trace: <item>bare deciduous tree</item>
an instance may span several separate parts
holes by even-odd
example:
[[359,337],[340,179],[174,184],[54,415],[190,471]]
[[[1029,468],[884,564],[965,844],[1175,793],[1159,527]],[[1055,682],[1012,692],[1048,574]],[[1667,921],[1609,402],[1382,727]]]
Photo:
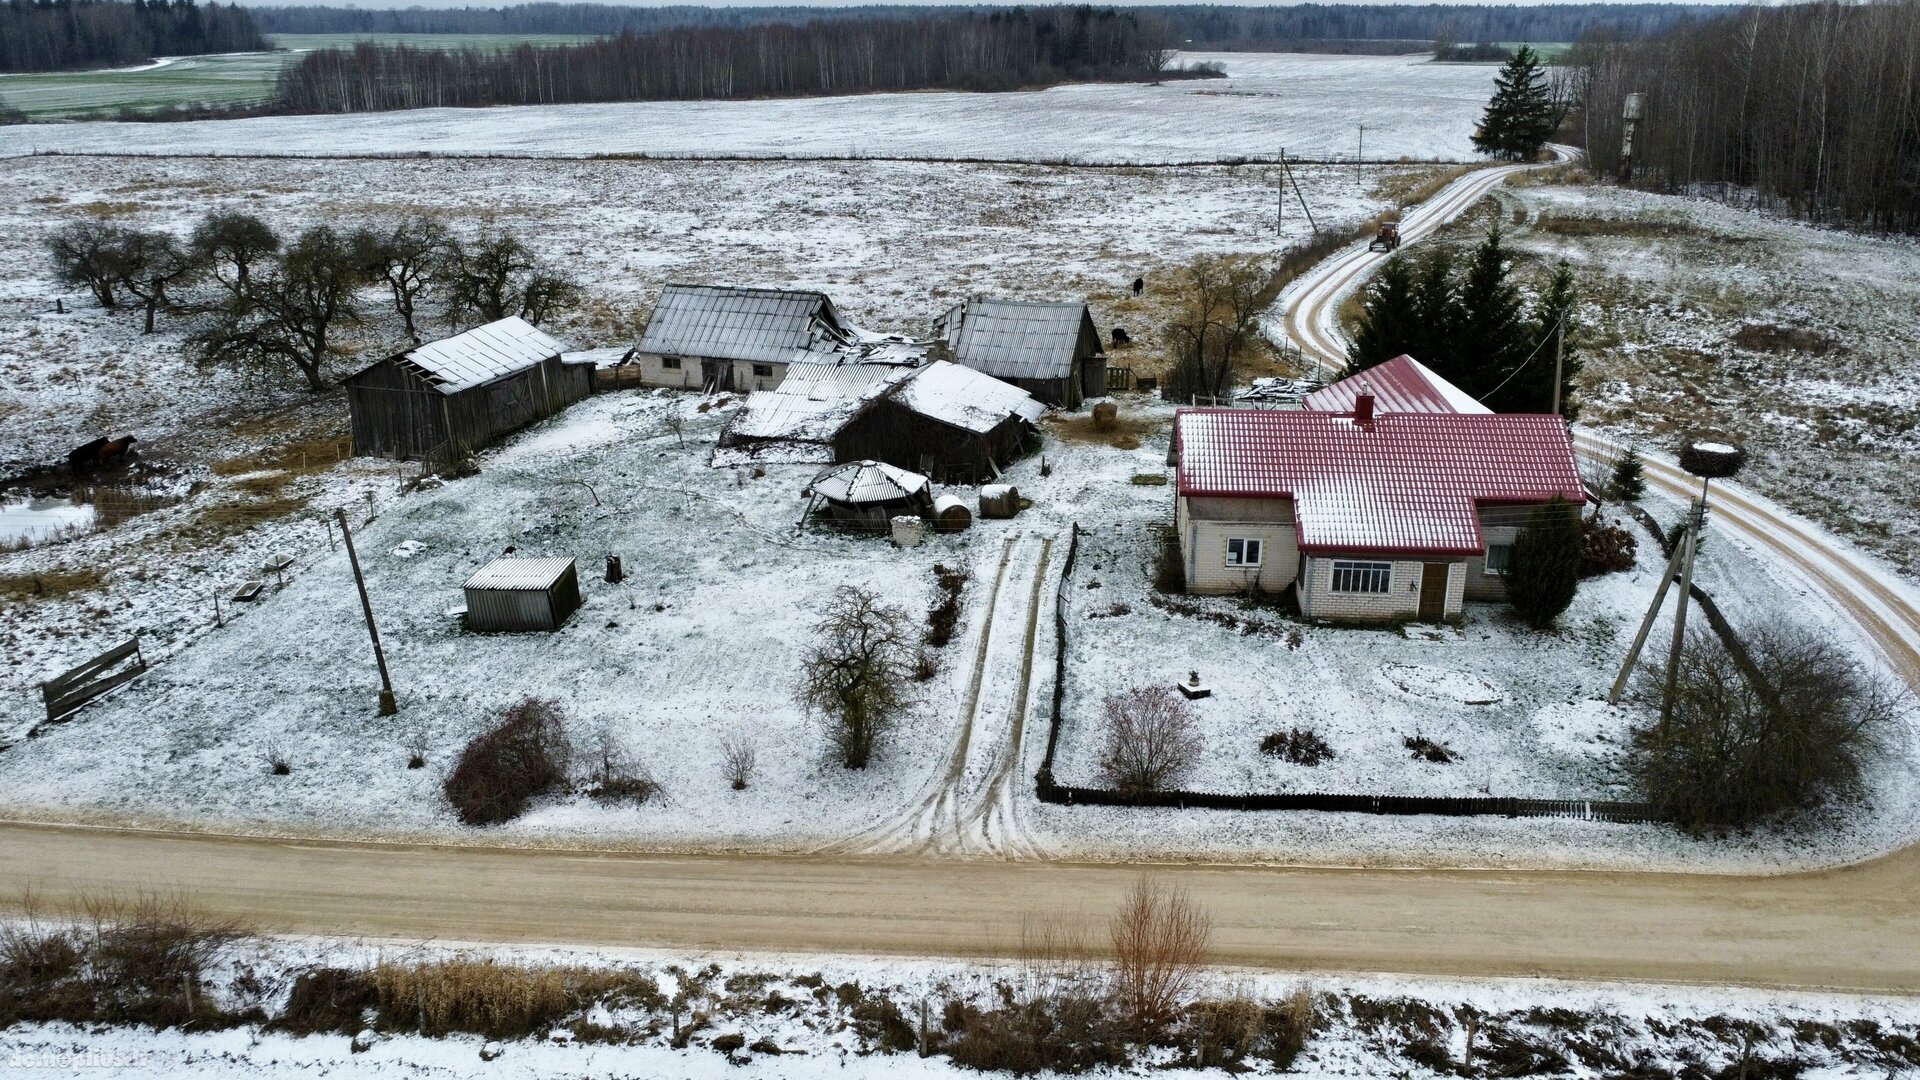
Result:
[[371,275],[387,284],[395,312],[402,318],[406,335],[417,344],[422,340],[416,326],[416,304],[432,285],[448,251],[450,236],[438,219],[415,213],[387,229],[362,228],[353,233],[352,243],[357,256]]
[[100,219],[89,219],[71,223],[57,231],[47,242],[56,277],[63,283],[88,288],[103,308],[113,311],[118,305],[117,288],[124,274],[124,242],[125,228]]
[[512,231],[487,228],[471,240],[452,239],[447,243],[443,277],[448,318],[453,324],[491,322],[517,315],[535,326],[578,299],[578,286],[563,274],[542,266],[534,253]]
[[245,291],[211,313],[190,339],[204,363],[233,363],[269,369],[290,367],[304,377],[310,390],[321,392],[328,388],[323,375],[334,357],[335,333],[341,326],[359,323],[362,317],[357,292],[368,280],[345,236],[324,225],[302,232],[270,270],[252,275]]
[[1105,742],[1098,768],[1104,782],[1125,794],[1142,794],[1171,786],[1190,770],[1203,746],[1194,712],[1174,691],[1162,686],[1150,686],[1108,696],[1105,701]]
[[1257,328],[1271,274],[1258,260],[1232,256],[1201,256],[1183,269],[1179,287],[1185,292],[1183,309],[1165,329],[1173,351],[1167,396],[1175,400],[1224,396],[1234,384],[1236,366],[1257,339]]
[[230,295],[240,296],[249,284],[253,267],[278,252],[281,247],[281,239],[268,224],[256,216],[240,212],[217,212],[206,215],[196,226],[188,243],[192,253],[209,267],[215,279]]
[[1205,911],[1184,891],[1144,877],[1129,890],[1109,924],[1114,970],[1114,992],[1122,1014],[1132,1027],[1134,1038],[1143,1043],[1149,1041],[1176,1018],[1197,987],[1205,967],[1212,925]]
[[797,697],[825,720],[830,744],[846,768],[864,769],[878,740],[895,722],[895,714],[903,707],[917,652],[911,621],[902,609],[883,603],[876,594],[851,585],[838,589],[813,631],[817,642],[806,652]]
[[748,787],[757,768],[757,748],[750,736],[743,732],[729,735],[723,738],[721,745],[723,773],[733,790],[744,790]]
[[149,231],[126,231],[121,238],[120,284],[141,303],[144,314],[144,334],[154,334],[157,311],[172,304],[168,290],[189,280],[201,266],[180,242],[169,234]]

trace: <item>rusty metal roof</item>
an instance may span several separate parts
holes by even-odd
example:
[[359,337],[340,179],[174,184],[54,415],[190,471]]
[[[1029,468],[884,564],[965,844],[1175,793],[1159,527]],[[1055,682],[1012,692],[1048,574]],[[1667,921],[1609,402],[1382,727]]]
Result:
[[453,394],[539,364],[564,352],[562,343],[518,317],[508,317],[447,338],[425,344],[402,354],[401,359],[416,368],[424,378],[443,394]]
[[573,557],[503,557],[495,559],[479,569],[466,582],[464,588],[491,591],[545,591],[558,581],[576,563]]
[[820,358],[848,343],[850,336],[831,300],[819,292],[677,284],[669,284],[663,291],[637,349],[643,353],[767,363],[791,363]]

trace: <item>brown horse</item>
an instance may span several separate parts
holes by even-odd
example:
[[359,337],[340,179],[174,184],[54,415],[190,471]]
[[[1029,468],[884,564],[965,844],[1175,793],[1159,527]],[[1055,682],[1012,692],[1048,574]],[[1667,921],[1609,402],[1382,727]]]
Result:
[[132,444],[137,440],[129,434],[116,439],[96,438],[71,451],[68,455],[69,466],[76,475],[102,466],[114,464],[126,457],[131,451]]

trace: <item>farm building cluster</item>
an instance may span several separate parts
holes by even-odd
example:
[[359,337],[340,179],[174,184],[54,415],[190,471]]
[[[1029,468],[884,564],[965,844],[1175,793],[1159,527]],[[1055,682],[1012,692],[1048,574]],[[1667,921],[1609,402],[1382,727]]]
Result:
[[[346,379],[356,454],[455,462],[501,434],[558,412],[601,386],[672,387],[737,398],[710,459],[715,466],[815,465],[825,467],[805,489],[810,513],[837,526],[891,530],[898,543],[918,543],[925,521],[944,531],[966,527],[972,512],[935,484],[983,485],[980,510],[994,516],[1018,511],[1018,494],[996,483],[1006,467],[1036,447],[1039,421],[1049,408],[1076,409],[1106,392],[1106,357],[1085,303],[971,299],[937,316],[926,339],[877,334],[848,323],[828,296],[817,292],[675,284],[666,287],[637,346],[584,360],[521,319],[509,318],[381,360]],[[1403,356],[1338,383],[1287,395],[1281,407],[1183,409],[1176,414],[1168,458],[1176,473],[1173,519],[1185,582],[1192,593],[1287,593],[1304,616],[1347,621],[1452,620],[1467,602],[1504,596],[1502,571],[1515,536],[1535,509],[1555,500],[1581,505],[1586,497],[1565,422],[1553,415],[1494,414],[1411,357]]]

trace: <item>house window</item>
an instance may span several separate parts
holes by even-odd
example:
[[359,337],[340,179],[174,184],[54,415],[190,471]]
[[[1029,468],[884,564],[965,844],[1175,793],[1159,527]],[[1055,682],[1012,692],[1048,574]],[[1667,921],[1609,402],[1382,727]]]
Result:
[[1331,591],[1337,593],[1353,593],[1384,594],[1389,592],[1393,565],[1388,562],[1336,561],[1333,563]]
[[773,365],[769,364],[754,364],[752,369],[755,377],[770,377],[774,375]]
[[681,359],[676,357],[663,357],[661,360],[661,365],[664,370],[680,370],[682,363]]
[[1263,540],[1252,538],[1233,538],[1227,540],[1226,563],[1227,567],[1256,567],[1261,564]]
[[1510,563],[1512,544],[1499,544],[1497,545],[1488,545],[1485,560],[1485,575],[1499,575],[1505,573]]

